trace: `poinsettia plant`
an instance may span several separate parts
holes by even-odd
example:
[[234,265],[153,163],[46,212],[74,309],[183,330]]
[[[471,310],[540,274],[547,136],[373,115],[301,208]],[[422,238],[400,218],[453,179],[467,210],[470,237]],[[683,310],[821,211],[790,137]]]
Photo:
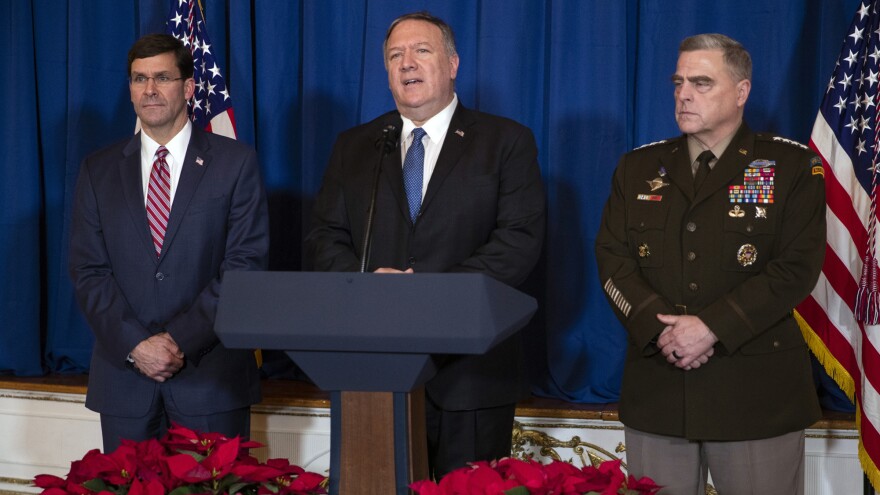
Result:
[[126,440],[112,453],[105,454],[96,449],[90,451],[80,460],[72,462],[70,471],[66,478],[46,474],[35,476],[34,484],[43,490],[41,495],[179,495],[202,494],[283,495],[309,495],[326,493],[326,477],[291,464],[285,459],[271,459],[263,463],[249,454],[249,449],[263,446],[257,442],[243,441],[238,437],[231,438],[215,433],[200,433],[175,424],[160,441],[154,439],[138,442]]
[[639,479],[623,473],[620,460],[613,460],[600,463],[598,467],[588,466],[580,468],[566,462],[554,461],[546,465],[533,460],[525,461],[513,458],[507,458],[492,462],[477,462],[449,473],[437,483],[430,481],[418,481],[409,486],[417,495],[653,495],[662,488],[646,477]]

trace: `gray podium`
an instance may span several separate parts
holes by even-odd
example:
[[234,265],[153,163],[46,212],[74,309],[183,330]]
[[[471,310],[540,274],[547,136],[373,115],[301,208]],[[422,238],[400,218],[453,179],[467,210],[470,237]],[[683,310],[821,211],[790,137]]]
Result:
[[224,275],[215,329],[222,343],[229,348],[255,348],[283,350],[321,389],[331,392],[331,494],[407,494],[410,482],[428,477],[423,384],[437,372],[435,355],[462,354],[483,354],[522,328],[535,313],[536,300],[483,274],[424,274],[402,275],[357,273],[273,272],[229,272]]

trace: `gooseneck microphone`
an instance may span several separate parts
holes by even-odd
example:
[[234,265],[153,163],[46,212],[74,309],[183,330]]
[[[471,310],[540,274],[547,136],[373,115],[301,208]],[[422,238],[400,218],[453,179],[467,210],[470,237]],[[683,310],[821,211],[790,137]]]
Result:
[[369,262],[372,237],[372,229],[375,215],[379,178],[384,157],[397,148],[400,132],[395,125],[389,124],[382,129],[382,133],[376,141],[375,144],[380,151],[373,179],[371,194],[371,199],[367,215],[365,228],[360,266],[360,272],[364,273]]

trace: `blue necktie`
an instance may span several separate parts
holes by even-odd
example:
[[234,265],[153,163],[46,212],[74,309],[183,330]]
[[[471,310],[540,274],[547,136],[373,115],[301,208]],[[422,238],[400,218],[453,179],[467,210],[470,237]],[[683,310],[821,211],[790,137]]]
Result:
[[406,154],[403,166],[403,178],[405,190],[407,196],[409,209],[412,222],[415,223],[417,217],[420,209],[422,198],[423,176],[424,160],[425,152],[422,140],[426,133],[422,128],[415,128],[412,132],[413,136],[413,140]]

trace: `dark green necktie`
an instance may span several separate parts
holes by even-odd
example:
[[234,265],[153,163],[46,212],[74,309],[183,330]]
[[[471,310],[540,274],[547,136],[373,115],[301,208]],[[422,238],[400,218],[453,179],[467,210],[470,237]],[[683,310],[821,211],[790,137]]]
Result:
[[698,157],[698,167],[694,179],[694,192],[698,191],[708,175],[710,171],[709,162],[716,157],[714,155],[711,150],[704,150]]

